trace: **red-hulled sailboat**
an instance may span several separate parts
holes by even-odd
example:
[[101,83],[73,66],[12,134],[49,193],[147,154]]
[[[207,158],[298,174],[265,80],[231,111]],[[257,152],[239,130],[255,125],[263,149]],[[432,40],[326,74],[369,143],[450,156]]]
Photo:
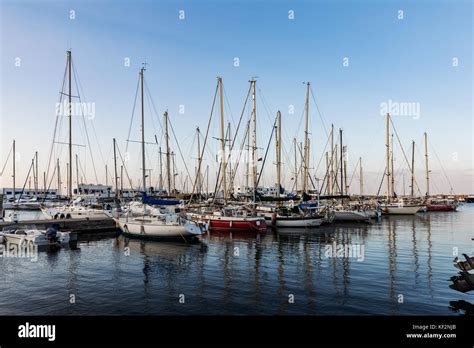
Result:
[[427,211],[438,211],[443,212],[452,211],[456,211],[458,205],[456,201],[454,201],[446,199],[439,199],[435,200],[431,200],[426,203]]
[[[226,177],[227,165],[227,161],[225,145],[224,122],[223,93],[222,78],[218,76],[218,83],[217,87],[219,92],[220,110],[220,134],[221,152],[220,175],[223,177],[221,183],[223,187],[223,200],[224,208],[219,211],[208,213],[194,214],[195,217],[208,223],[209,231],[232,232],[250,232],[261,233],[266,231],[267,227],[263,216],[257,216],[255,206],[251,209],[244,207],[235,207],[227,205],[228,194]],[[254,190],[257,186],[257,166],[256,143],[256,119],[255,96],[255,80],[252,80],[250,86],[252,94],[252,104],[253,138],[253,174]],[[217,179],[219,183],[219,175]]]

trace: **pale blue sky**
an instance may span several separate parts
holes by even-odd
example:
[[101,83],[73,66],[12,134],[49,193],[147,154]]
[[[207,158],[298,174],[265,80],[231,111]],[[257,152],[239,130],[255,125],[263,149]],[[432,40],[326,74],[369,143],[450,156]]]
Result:
[[[407,153],[412,139],[420,146],[415,168],[422,169],[422,135],[427,130],[431,142],[457,192],[473,192],[472,53],[473,47],[472,24],[473,9],[470,1],[135,1],[1,1],[1,139],[0,164],[2,168],[14,137],[21,157],[18,167],[18,183],[22,184],[34,151],[40,151],[40,172],[45,168],[55,120],[54,112],[63,75],[67,49],[71,48],[86,101],[95,103],[97,117],[92,121],[99,143],[90,135],[100,182],[105,182],[104,160],[112,167],[111,138],[116,137],[122,150],[125,146],[139,69],[143,61],[148,62],[146,79],[159,114],[168,109],[190,171],[194,166],[196,155],[192,147],[195,127],[206,128],[217,75],[222,75],[233,118],[237,122],[251,76],[258,76],[257,82],[259,146],[266,147],[274,113],[280,108],[283,117],[285,184],[289,186],[293,154],[291,140],[296,136],[301,142],[303,137],[302,113],[305,95],[304,81],[310,81],[326,126],[343,127],[349,151],[349,171],[351,175],[359,156],[363,156],[367,192],[377,191],[384,164],[385,122],[380,105],[387,101],[420,103],[420,117],[393,116]],[[310,107],[313,168],[318,163],[326,142],[326,134],[312,102]],[[432,157],[433,191],[448,191],[449,187],[433,152]],[[133,144],[130,148],[130,170],[135,180],[139,178],[139,147]],[[156,117],[147,112],[147,140],[152,141],[159,128]],[[273,185],[273,147],[265,171],[264,185]],[[89,182],[95,181],[89,158],[80,150]],[[151,166],[156,180],[157,162],[156,148],[149,146]],[[11,171],[9,163],[0,186],[11,186]],[[208,158],[213,172],[216,166],[210,159],[218,144],[211,138]],[[396,149],[396,168],[404,168],[402,152]],[[77,126],[74,134],[77,144],[86,142]],[[131,139],[139,139],[139,125],[134,121]],[[419,187],[424,190],[423,172],[417,172]],[[210,135],[218,137],[218,123],[214,122]],[[272,114],[268,116],[262,103],[262,93]],[[358,194],[358,184],[356,175],[351,190]],[[288,10],[294,10],[295,20],[288,20]],[[185,10],[185,20],[179,20],[179,10]],[[131,67],[124,67],[125,57],[130,57]],[[75,10],[76,19],[69,19],[69,10]],[[178,114],[179,105],[185,105],[185,114]],[[295,105],[295,114],[288,114],[289,105]],[[234,67],[234,57],[240,58],[240,67]],[[14,66],[16,57],[21,58],[21,67]],[[65,169],[66,153],[64,148],[61,157]],[[349,66],[343,66],[344,57],[349,58]],[[399,10],[403,10],[404,19],[398,19]],[[457,58],[459,66],[453,67],[453,58]],[[398,192],[402,191],[400,174]]]

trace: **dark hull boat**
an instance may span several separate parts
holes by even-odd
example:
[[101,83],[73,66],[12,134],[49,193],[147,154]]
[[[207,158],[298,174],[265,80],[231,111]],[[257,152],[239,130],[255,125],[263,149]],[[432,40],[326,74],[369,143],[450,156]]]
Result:
[[145,193],[142,193],[142,203],[150,205],[155,206],[161,206],[178,205],[184,202],[182,202],[182,201],[170,199],[164,199],[159,197],[149,196]]
[[426,207],[427,207],[427,211],[438,211],[442,212],[451,211],[455,211],[457,210],[457,206],[453,204],[427,204]]

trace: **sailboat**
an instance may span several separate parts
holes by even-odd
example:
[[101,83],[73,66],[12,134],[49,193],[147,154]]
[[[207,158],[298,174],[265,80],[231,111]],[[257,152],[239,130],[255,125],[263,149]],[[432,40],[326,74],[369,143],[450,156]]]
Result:
[[427,138],[427,134],[425,131],[424,135],[425,155],[425,164],[426,186],[426,205],[427,211],[434,211],[441,212],[456,211],[458,206],[458,201],[442,198],[430,198],[429,195],[430,188],[429,177],[429,172],[428,151]]
[[[211,231],[246,232],[254,232],[258,233],[265,232],[267,228],[265,218],[261,216],[257,216],[255,206],[255,194],[254,197],[253,207],[250,212],[244,207],[235,207],[227,204],[228,195],[226,173],[226,155],[225,146],[224,123],[223,91],[222,78],[218,77],[219,102],[220,110],[220,131],[221,155],[220,173],[222,177],[224,207],[219,211],[215,211],[208,214],[194,214],[195,218],[201,219],[203,221],[207,222]],[[254,190],[256,190],[257,184],[257,165],[256,142],[256,118],[255,95],[255,85],[256,81],[251,79],[252,103],[253,139],[253,174]],[[219,177],[216,179],[219,181]]]
[[391,215],[414,215],[421,210],[423,206],[419,204],[406,202],[405,200],[401,199],[393,202],[391,195],[395,196],[394,187],[395,189],[394,176],[394,171],[393,160],[394,156],[393,135],[392,136],[392,148],[390,154],[390,142],[389,138],[390,126],[390,116],[388,112],[386,115],[386,164],[385,175],[387,186],[386,202],[381,204],[381,208],[382,214]]
[[[291,202],[290,205],[276,208],[272,213],[266,213],[266,218],[270,219],[272,226],[279,228],[306,228],[319,227],[323,222],[324,216],[320,215],[318,212],[317,206],[312,207],[307,204],[306,208],[301,205],[294,206]],[[305,107],[306,114],[305,131],[304,165],[303,189],[302,194],[305,195],[307,190],[309,146],[308,133],[309,103],[309,95],[310,83],[307,82],[306,100]],[[277,189],[281,187],[281,117],[281,112],[278,110],[277,117],[277,135],[276,140],[277,156],[277,185],[276,183]],[[279,198],[279,189],[277,192]]]
[[[118,226],[124,234],[132,238],[153,239],[185,239],[198,237],[207,231],[207,224],[199,221],[194,221],[189,218],[177,208],[171,209],[151,215],[146,215],[146,204],[142,203],[144,211],[142,216],[130,216],[129,211],[124,215],[114,218]],[[145,68],[142,67],[139,74],[141,95],[141,134],[142,156],[142,194],[146,195],[146,178],[145,145],[144,99],[144,92],[143,88],[144,82],[144,74]]]

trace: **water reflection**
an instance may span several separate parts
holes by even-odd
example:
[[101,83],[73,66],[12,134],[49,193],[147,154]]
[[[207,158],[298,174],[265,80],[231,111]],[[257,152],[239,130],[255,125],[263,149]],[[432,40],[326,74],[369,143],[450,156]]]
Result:
[[[144,241],[115,236],[80,243],[80,250],[62,250],[56,253],[41,253],[37,264],[8,259],[0,260],[4,270],[1,285],[0,313],[20,312],[26,304],[36,314],[44,314],[45,302],[36,308],[34,300],[27,297],[20,301],[12,295],[26,288],[35,290],[35,296],[48,296],[60,287],[69,293],[80,294],[78,305],[58,304],[54,314],[230,314],[449,314],[472,313],[472,304],[466,305],[466,297],[452,302],[454,291],[447,286],[447,279],[453,272],[450,250],[462,240],[471,240],[470,222],[474,213],[474,208],[470,214],[456,214],[459,220],[447,215],[404,217],[385,217],[382,221],[369,224],[357,224],[325,226],[309,231],[284,229],[264,234],[247,234],[211,233],[196,244]],[[334,251],[341,246],[365,246],[361,260],[349,253],[338,254]],[[180,293],[186,294],[187,301],[185,306],[177,304]],[[289,303],[289,294],[295,295],[295,303]],[[399,303],[398,294],[404,295],[404,303]],[[110,296],[119,291],[127,296]],[[452,224],[457,234],[449,233]]]

